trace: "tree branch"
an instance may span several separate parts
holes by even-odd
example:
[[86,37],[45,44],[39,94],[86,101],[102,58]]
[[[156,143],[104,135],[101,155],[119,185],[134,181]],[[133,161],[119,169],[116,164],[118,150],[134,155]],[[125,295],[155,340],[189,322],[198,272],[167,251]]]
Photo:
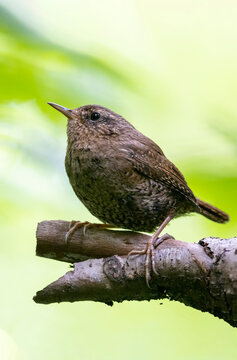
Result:
[[38,303],[48,304],[53,302],[90,300],[102,302],[112,305],[113,301],[162,299],[167,298],[178,301],[197,309],[208,312],[224,320],[233,326],[237,328],[237,238],[227,239],[221,239],[212,237],[203,239],[196,243],[187,243],[170,238],[155,249],[155,266],[159,275],[151,274],[150,288],[147,287],[145,280],[145,255],[125,257],[132,249],[144,249],[150,236],[139,233],[126,231],[102,230],[98,228],[88,228],[84,236],[82,228],[76,231],[68,245],[65,244],[65,235],[69,227],[69,222],[61,221],[44,221],[38,224],[37,233],[37,244],[36,255],[67,262],[74,262],[74,269],[35,294],[34,301]]

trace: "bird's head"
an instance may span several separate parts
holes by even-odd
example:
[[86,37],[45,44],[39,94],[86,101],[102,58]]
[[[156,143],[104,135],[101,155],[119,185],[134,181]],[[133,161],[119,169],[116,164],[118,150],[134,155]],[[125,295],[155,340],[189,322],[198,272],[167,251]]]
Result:
[[115,137],[130,132],[128,131],[135,128],[121,116],[105,107],[98,105],[85,105],[75,109],[71,110],[60,105],[54,103],[48,102],[49,106],[50,105],[63,114],[68,118],[68,137],[72,139],[76,137],[85,137],[89,139],[94,136],[102,136],[103,138],[110,137]]

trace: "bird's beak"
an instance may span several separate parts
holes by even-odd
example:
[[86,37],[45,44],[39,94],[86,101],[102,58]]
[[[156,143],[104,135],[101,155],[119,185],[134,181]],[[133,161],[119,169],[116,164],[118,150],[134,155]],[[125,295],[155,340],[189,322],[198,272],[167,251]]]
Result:
[[69,109],[63,106],[50,102],[47,103],[54,108],[59,111],[63,114],[68,118],[72,118],[72,110]]

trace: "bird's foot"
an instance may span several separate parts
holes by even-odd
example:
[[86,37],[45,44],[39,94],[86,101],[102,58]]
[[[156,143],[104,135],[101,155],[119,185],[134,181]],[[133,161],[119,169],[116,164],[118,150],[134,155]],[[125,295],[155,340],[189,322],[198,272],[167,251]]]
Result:
[[[69,225],[69,229],[66,234],[65,237],[65,243],[68,244],[76,230],[77,230],[82,227],[84,228],[84,227],[90,223],[88,222],[83,222],[72,220]],[[83,228],[83,231],[84,233],[84,229]]]
[[160,244],[169,239],[174,239],[172,235],[166,234],[160,237],[154,236],[157,234],[155,234],[148,240],[146,248],[143,250],[135,250],[135,249],[130,252],[129,253],[127,257],[128,258],[132,255],[146,255],[145,260],[145,277],[147,286],[150,288],[150,284],[149,284],[151,277],[151,270],[157,275],[159,275],[156,269],[155,264],[155,255],[154,251]]
[[74,220],[70,222],[69,229],[66,234],[65,237],[65,243],[68,244],[72,237],[76,230],[77,231],[79,228],[83,228],[83,236],[87,235],[86,234],[86,230],[89,228],[98,228],[102,229],[107,228],[114,228],[114,226],[109,224],[89,223],[91,222],[86,221],[84,222],[78,221],[74,221]]
[[154,248],[157,248],[160,244],[166,240],[172,239],[174,240],[175,238],[171,235],[167,233],[165,234],[160,237],[156,238],[156,240],[154,242]]

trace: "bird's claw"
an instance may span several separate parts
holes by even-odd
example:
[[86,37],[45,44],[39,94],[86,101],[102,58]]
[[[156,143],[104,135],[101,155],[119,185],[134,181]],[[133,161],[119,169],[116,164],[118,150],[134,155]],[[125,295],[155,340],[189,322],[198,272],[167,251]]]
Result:
[[82,228],[83,236],[87,235],[86,234],[86,230],[93,227],[96,228],[114,228],[114,226],[109,224],[103,224],[91,223],[87,221],[83,222],[78,221],[74,221],[74,220],[70,222],[69,229],[66,234],[65,237],[65,243],[68,244],[70,240],[77,229]]
[[174,239],[175,238],[171,235],[167,233],[163,235],[162,236],[155,239],[154,242],[154,248],[156,248],[163,242],[170,239]]
[[86,229],[87,225],[91,224],[88,221],[84,222],[76,221],[72,220],[70,223],[69,228],[65,236],[65,243],[68,244],[76,230],[82,227],[83,227],[83,234],[85,237]]
[[159,275],[158,271],[156,269],[155,258],[155,254],[154,250],[162,243],[166,240],[170,239],[174,239],[173,238],[172,236],[168,234],[164,234],[163,236],[159,237],[158,238],[153,236],[149,239],[147,244],[146,249],[140,250],[131,250],[127,256],[127,261],[130,256],[135,255],[146,255],[145,262],[145,275],[146,283],[149,288],[151,288],[150,284],[151,276],[150,272],[153,271],[155,275]]

